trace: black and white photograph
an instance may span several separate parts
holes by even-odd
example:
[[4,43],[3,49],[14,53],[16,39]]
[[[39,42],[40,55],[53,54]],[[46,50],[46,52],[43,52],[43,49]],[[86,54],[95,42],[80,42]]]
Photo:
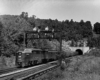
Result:
[[100,0],[0,0],[0,80],[100,80],[100,27]]

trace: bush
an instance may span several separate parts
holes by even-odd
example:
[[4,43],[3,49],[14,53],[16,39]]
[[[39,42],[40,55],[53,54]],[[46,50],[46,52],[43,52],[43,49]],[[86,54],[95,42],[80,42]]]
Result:
[[98,57],[100,57],[100,49],[98,49],[94,48],[96,49],[91,49],[86,55]]
[[0,70],[4,69],[9,68],[15,67],[15,56],[5,57],[7,56],[1,56],[0,59]]

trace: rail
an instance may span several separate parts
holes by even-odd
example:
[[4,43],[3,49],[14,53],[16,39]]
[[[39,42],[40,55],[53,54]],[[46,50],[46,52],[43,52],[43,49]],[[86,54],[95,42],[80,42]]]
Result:
[[17,79],[15,80],[31,80],[41,76],[42,75],[48,72],[49,71],[50,71],[58,67],[58,65],[54,65],[56,66],[52,66],[48,68],[44,69],[34,73],[35,74],[31,74],[27,76]]
[[[27,72],[32,70],[32,69],[36,70],[37,67],[37,71],[34,72],[37,72],[39,67],[40,71],[41,70],[46,68],[50,66],[51,65],[53,65],[50,63],[54,63],[58,61],[52,61],[54,62],[49,62],[49,63],[36,66],[23,69],[11,72],[3,74],[0,75],[0,80],[10,80],[14,78],[16,80],[15,77],[19,75],[25,74]],[[48,66],[47,67],[47,65],[48,65]]]

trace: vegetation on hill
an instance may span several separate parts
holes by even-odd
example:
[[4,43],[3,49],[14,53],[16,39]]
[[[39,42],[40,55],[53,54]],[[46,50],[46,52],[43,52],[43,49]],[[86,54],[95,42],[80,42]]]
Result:
[[85,56],[87,55],[83,56],[79,56],[71,57],[70,59],[66,59],[66,63],[63,67],[63,69],[61,68],[57,68],[57,69],[47,73],[48,74],[46,74],[35,79],[36,80],[100,80],[100,69],[99,71],[100,65],[100,57],[90,56]]
[[96,34],[100,34],[100,23],[98,22],[97,21],[94,25],[94,29],[93,30]]
[[[14,54],[15,54],[15,52],[21,48],[25,47],[24,46],[23,41],[24,41],[23,39],[24,35],[23,37],[23,32],[27,30],[30,31],[36,26],[36,27],[39,26],[39,28],[43,30],[44,28],[48,26],[51,31],[52,28],[56,30],[62,31],[62,37],[63,37],[65,41],[72,40],[76,41],[81,40],[85,38],[87,39],[89,43],[87,44],[91,47],[95,47],[96,45],[96,47],[100,46],[100,44],[96,44],[98,41],[99,43],[99,37],[95,38],[93,36],[93,32],[91,22],[89,21],[84,22],[82,19],[80,22],[77,22],[72,20],[58,21],[56,18],[55,20],[49,19],[42,19],[36,18],[36,16],[34,15],[30,17],[28,17],[28,13],[27,12],[23,12],[19,15],[1,15],[0,18],[0,29],[1,33],[2,33],[0,37],[1,47],[0,46],[1,50],[0,55],[3,54],[9,55]],[[40,40],[36,41],[35,42],[38,47],[42,47],[45,46],[46,46],[50,48],[51,47],[52,49],[52,45],[49,45],[48,41],[46,40],[42,41],[44,40],[38,41]],[[28,41],[29,45],[29,46],[33,46],[32,43],[32,41]],[[38,44],[42,44],[39,46],[38,45]],[[59,35],[58,33],[57,35]]]
[[19,16],[3,15],[4,16],[0,16],[0,20],[2,24],[3,28],[2,29],[2,35],[1,35],[3,40],[2,45],[2,53],[5,54],[10,54],[8,55],[13,54],[16,52],[16,50],[20,49],[18,48],[22,46],[23,38],[23,33],[22,35],[23,31],[27,30],[31,30],[33,28],[31,28],[29,23],[24,19]]

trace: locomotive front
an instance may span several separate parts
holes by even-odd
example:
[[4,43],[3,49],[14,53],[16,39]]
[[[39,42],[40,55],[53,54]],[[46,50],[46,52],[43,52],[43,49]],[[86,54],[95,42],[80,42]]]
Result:
[[16,64],[18,67],[22,67],[35,65],[40,63],[43,61],[40,61],[44,59],[44,57],[42,53],[41,49],[30,48],[26,48],[22,51],[18,51],[16,55]]

